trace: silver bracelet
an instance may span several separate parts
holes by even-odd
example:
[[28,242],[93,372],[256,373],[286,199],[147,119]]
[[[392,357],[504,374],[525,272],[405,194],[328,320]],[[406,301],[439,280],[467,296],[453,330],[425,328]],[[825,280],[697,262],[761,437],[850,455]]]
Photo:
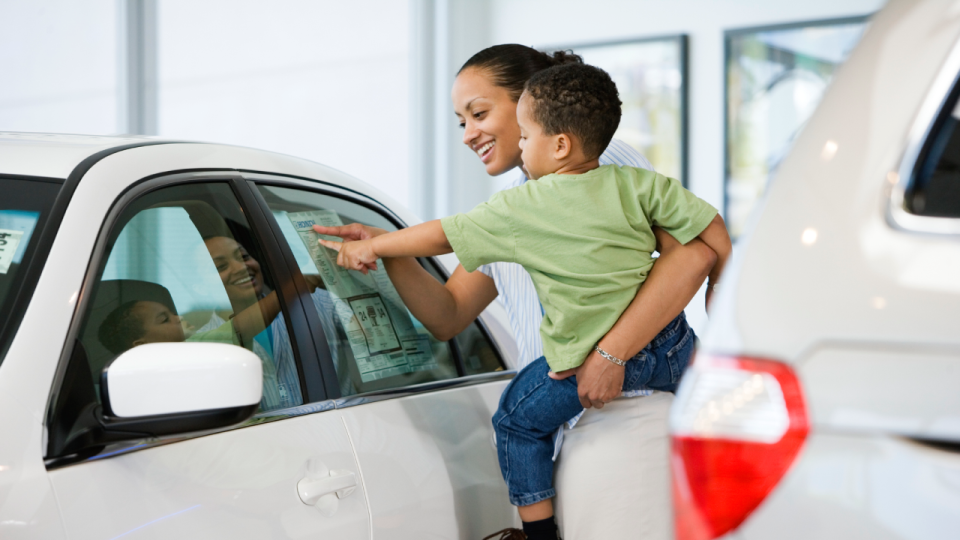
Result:
[[626,365],[627,361],[618,358],[608,353],[599,347],[598,343],[593,349],[604,358],[617,365],[622,367]]

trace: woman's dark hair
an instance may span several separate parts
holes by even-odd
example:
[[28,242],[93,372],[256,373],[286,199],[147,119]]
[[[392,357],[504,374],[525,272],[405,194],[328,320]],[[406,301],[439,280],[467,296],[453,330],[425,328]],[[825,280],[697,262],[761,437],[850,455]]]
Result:
[[554,66],[566,64],[583,64],[582,58],[571,51],[555,51],[551,55],[524,45],[516,44],[502,44],[486,48],[472,56],[458,71],[458,75],[468,68],[484,69],[490,74],[493,84],[508,90],[514,103],[518,101],[524,89],[524,85],[535,73]]

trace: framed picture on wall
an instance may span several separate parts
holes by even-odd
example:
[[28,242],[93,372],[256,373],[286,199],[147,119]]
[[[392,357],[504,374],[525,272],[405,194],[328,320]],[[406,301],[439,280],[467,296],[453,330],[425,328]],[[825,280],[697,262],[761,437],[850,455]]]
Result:
[[560,49],[570,50],[582,56],[585,62],[606,70],[617,85],[622,105],[622,117],[615,137],[627,143],[647,158],[659,173],[681,180],[686,186],[687,160],[687,35],[670,36],[561,47],[550,47],[542,49],[549,51]]
[[734,239],[741,234],[748,218],[762,197],[769,180],[804,125],[819,103],[834,74],[858,42],[867,25],[867,17],[858,17],[733,30],[725,32],[725,189],[726,223]]

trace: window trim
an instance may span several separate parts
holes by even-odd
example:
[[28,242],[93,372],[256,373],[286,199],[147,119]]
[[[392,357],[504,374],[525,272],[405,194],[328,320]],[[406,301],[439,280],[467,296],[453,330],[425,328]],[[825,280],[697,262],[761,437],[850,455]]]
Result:
[[908,134],[907,142],[898,166],[890,177],[896,182],[888,185],[889,192],[885,219],[892,228],[908,232],[942,235],[960,235],[960,218],[923,216],[912,213],[906,209],[906,198],[915,181],[919,169],[928,155],[934,137],[939,134],[939,130],[947,116],[953,113],[951,105],[956,105],[960,92],[960,41],[957,41],[953,46],[925,97]]
[[[240,170],[240,174],[252,184],[282,187],[305,190],[340,199],[362,206],[381,215],[399,229],[409,227],[404,221],[387,207],[372,197],[348,188],[313,179],[255,171]],[[435,386],[450,381],[457,381],[487,374],[467,375],[462,352],[455,336],[448,341],[458,373],[456,378],[445,380],[367,392],[344,398],[340,394],[338,385],[334,394],[338,403],[343,399],[348,400],[361,396],[368,398],[375,396],[397,397],[401,393],[406,396],[411,393],[434,390]],[[295,258],[277,225],[271,219],[271,226],[276,228],[277,241],[281,246],[295,280],[306,291],[306,285],[295,264]],[[478,317],[472,324],[476,324],[479,331],[492,348],[500,364],[506,368],[507,364],[497,342],[493,337],[482,317]],[[419,261],[427,261],[445,282],[451,277],[444,266],[433,257],[422,257]],[[257,189],[251,188],[261,205],[261,212],[270,213],[269,207]],[[332,362],[328,354],[326,359],[333,370]],[[412,388],[418,389],[408,392],[400,392]],[[319,324],[319,320],[315,321],[311,320],[311,324]],[[321,349],[321,344],[317,344],[317,348]]]
[[[284,260],[275,260],[271,255],[267,230],[253,219],[257,211],[245,205],[243,195],[249,188],[235,169],[164,173],[145,178],[133,183],[118,196],[100,224],[96,242],[87,263],[80,291],[51,386],[44,418],[45,429],[58,419],[53,417],[67,370],[84,316],[91,300],[91,291],[98,277],[98,271],[106,253],[106,244],[124,211],[133,203],[149,193],[172,186],[205,183],[222,183],[227,185],[235,195],[239,206],[248,218],[255,239],[263,245],[264,254],[278,283],[283,283],[291,276]],[[303,350],[292,331],[288,328],[299,370],[305,403],[298,406],[259,413],[242,424],[208,432],[178,434],[160,438],[157,443],[162,444],[169,440],[180,440],[247,427],[253,425],[333,408],[332,401],[329,407],[320,404],[330,402],[322,387],[311,386],[305,376],[304,359],[315,356]],[[93,460],[134,449],[150,447],[154,444],[132,439],[115,443],[107,443],[99,453],[90,457],[66,456],[50,457],[53,451],[51,439],[44,440],[44,455],[48,470],[80,461]],[[293,301],[279,290],[282,310],[289,326],[304,310],[297,296]],[[307,401],[311,395],[314,401]]]

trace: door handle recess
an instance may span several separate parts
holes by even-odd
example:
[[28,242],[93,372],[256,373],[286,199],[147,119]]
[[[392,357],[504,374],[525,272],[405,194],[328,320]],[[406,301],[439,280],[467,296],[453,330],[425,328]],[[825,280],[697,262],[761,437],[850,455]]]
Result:
[[309,475],[299,481],[297,487],[300,498],[305,505],[315,505],[323,496],[335,494],[337,498],[342,499],[352,494],[357,485],[356,475],[353,471],[341,470],[331,470],[328,477]]

